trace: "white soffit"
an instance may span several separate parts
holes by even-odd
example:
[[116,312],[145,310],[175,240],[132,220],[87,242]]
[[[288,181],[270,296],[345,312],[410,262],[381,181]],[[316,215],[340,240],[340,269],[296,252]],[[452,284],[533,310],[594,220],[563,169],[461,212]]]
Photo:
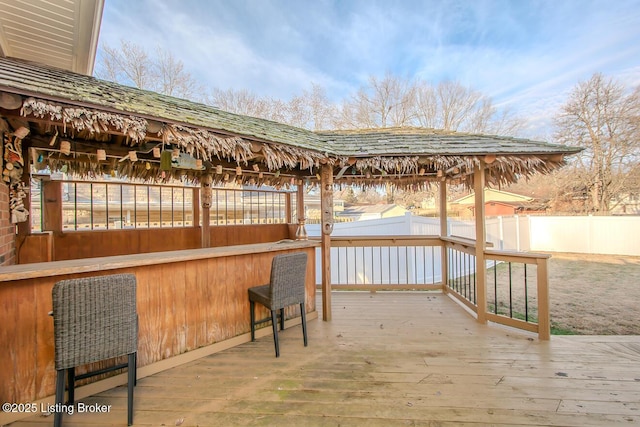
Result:
[[88,75],[92,75],[94,65],[104,0],[0,0],[0,56],[18,58]]

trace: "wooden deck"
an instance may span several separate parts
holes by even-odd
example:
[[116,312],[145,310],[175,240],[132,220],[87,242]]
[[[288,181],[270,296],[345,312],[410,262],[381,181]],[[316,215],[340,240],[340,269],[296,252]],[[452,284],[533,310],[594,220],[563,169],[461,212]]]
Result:
[[[371,426],[548,425],[577,426],[640,425],[640,336],[600,336],[553,337],[549,342],[540,341],[534,336],[496,326],[480,325],[452,300],[441,293],[379,293],[344,292],[333,294],[333,321],[315,320],[309,323],[309,347],[303,347],[301,326],[292,327],[281,333],[281,358],[275,359],[272,338],[268,336],[140,380],[135,392],[134,426],[174,426]],[[76,414],[64,417],[64,426],[126,425],[126,387],[120,387],[83,400],[87,404],[98,403],[112,405],[108,414]],[[39,415],[11,425],[17,427],[50,425],[54,418]]]

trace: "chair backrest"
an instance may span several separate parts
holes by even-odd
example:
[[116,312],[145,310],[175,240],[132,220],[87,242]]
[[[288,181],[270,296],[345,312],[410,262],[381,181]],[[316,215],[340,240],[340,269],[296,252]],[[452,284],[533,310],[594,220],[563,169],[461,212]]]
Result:
[[55,351],[55,366],[57,370],[64,369],[137,352],[137,344],[136,277],[132,274],[116,274],[103,276],[64,280],[57,282],[52,290]]
[[290,305],[304,303],[305,299],[305,287],[307,255],[304,251],[298,253],[294,253],[277,255],[273,258],[271,271],[270,288],[272,309],[276,309],[283,308]]

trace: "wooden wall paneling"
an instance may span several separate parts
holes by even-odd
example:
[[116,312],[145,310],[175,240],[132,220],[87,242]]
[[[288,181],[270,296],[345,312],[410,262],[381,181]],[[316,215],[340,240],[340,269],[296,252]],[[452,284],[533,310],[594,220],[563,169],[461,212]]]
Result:
[[208,284],[212,289],[210,301],[210,307],[207,325],[207,338],[208,342],[217,342],[222,341],[225,337],[223,328],[225,316],[224,314],[225,310],[226,299],[223,292],[217,290],[226,288],[229,285],[225,260],[226,258],[208,259],[208,271],[209,275]]
[[27,282],[26,286],[15,287],[9,296],[14,308],[10,310],[15,316],[10,323],[2,323],[6,326],[20,324],[20,328],[11,328],[12,340],[8,350],[10,363],[0,365],[4,367],[13,367],[15,379],[15,387],[13,391],[14,398],[6,401],[19,403],[30,401],[29,397],[34,396],[36,391],[37,361],[37,349],[35,345],[35,335],[37,331],[37,323],[33,313],[37,284]]
[[66,260],[91,257],[111,256],[176,250],[196,249],[199,241],[196,235],[199,231],[192,228],[167,229],[143,229],[131,230],[77,231],[55,234],[55,260]]
[[211,247],[219,247],[226,246],[228,238],[227,237],[227,233],[229,229],[228,226],[211,226],[211,237],[210,239],[211,243]]
[[49,315],[53,308],[52,301],[52,291],[54,284],[58,280],[53,277],[41,279],[33,279],[29,281],[35,292],[35,311],[36,327],[34,339],[37,353],[36,356],[36,368],[35,372],[44,372],[44,375],[36,375],[36,396],[46,396],[50,391],[55,389],[55,360],[52,356],[55,352],[53,317]]
[[15,371],[9,368],[15,366],[17,362],[18,353],[16,352],[17,346],[17,338],[12,329],[7,325],[15,325],[18,321],[17,314],[15,308],[15,301],[17,297],[17,289],[14,287],[4,287],[0,286],[0,324],[4,326],[0,328],[0,344],[6,350],[0,352],[0,366],[4,368],[0,370],[0,400],[3,402],[17,402],[16,397],[16,386]]
[[18,264],[53,261],[53,237],[52,232],[46,232],[42,233],[34,234],[24,236],[22,242],[18,247],[17,260]]
[[184,290],[185,312],[185,333],[186,331],[185,348],[187,352],[198,347],[198,328],[203,314],[201,304],[202,299],[199,294],[200,289],[198,281],[198,267],[203,264],[202,260],[196,260],[186,264],[184,274]]
[[235,273],[234,276],[236,283],[229,287],[229,295],[231,311],[230,312],[231,321],[229,334],[232,336],[237,336],[247,331],[247,324],[246,320],[248,317],[248,294],[247,290],[250,286],[253,273],[255,254],[244,257],[233,257],[228,259],[231,267]]
[[184,309],[183,286],[180,273],[184,274],[184,263],[175,264],[172,263],[159,266],[163,280],[164,286],[160,286],[160,302],[163,307],[163,320],[160,326],[165,332],[163,337],[164,341],[164,351],[163,358],[168,358],[181,352],[181,338],[184,332],[179,330],[179,326],[184,323]]
[[187,312],[188,320],[193,338],[193,342],[194,348],[198,348],[207,344],[207,327],[209,312],[212,308],[209,303],[211,296],[211,288],[208,281],[208,260],[198,260],[192,264],[187,273],[187,279],[192,281],[187,294],[189,307]]
[[316,275],[315,258],[316,252],[314,248],[309,248],[304,251],[308,253],[308,259],[306,281],[306,291],[307,295],[306,300],[306,312],[312,312],[316,310]]
[[139,366],[143,366],[155,362],[164,358],[164,352],[166,341],[166,332],[163,327],[164,313],[167,308],[165,302],[162,298],[162,290],[160,285],[164,283],[161,270],[157,268],[140,268],[136,272],[138,290],[137,301],[139,320],[139,343],[138,348]]
[[[7,350],[0,353],[0,366],[12,368],[0,370],[0,398],[7,402],[27,402],[53,395],[55,387],[54,347],[53,342],[53,321],[48,314],[51,309],[51,290],[56,281],[69,278],[132,272],[137,276],[139,324],[138,367],[145,366],[190,350],[225,340],[250,331],[247,288],[268,283],[272,258],[277,253],[292,252],[284,248],[280,250],[232,255],[148,265],[124,266],[118,269],[77,273],[77,267],[70,268],[67,274],[3,281],[0,285],[0,323],[16,327],[0,329],[0,342]],[[312,257],[307,273],[307,309],[314,310],[315,276]],[[268,315],[266,309],[259,307],[258,318]],[[311,257],[315,248],[303,248]],[[108,366],[111,362],[101,362],[95,366]],[[77,371],[92,370],[83,368]]]
[[194,260],[190,262],[178,263],[174,267],[169,269],[174,284],[176,309],[174,318],[177,344],[176,352],[172,355],[177,355],[190,350],[189,342],[190,329],[189,331],[188,312],[189,308],[187,290],[188,285],[187,276],[188,269],[194,264]]

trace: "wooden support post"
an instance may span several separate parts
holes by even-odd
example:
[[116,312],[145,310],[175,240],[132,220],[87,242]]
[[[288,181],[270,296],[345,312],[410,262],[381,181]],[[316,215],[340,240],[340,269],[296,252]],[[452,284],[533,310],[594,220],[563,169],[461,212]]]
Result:
[[287,224],[292,224],[293,222],[292,206],[291,197],[291,193],[287,192],[286,194],[285,192],[285,220]]
[[[440,227],[440,236],[444,237],[448,236],[448,224],[447,201],[447,185],[445,180],[442,180],[439,184],[439,205]],[[448,273],[448,248],[444,244],[441,248],[441,266],[442,288],[443,292],[447,293]]]
[[476,240],[475,247],[476,257],[477,319],[479,323],[487,323],[486,312],[487,305],[486,276],[485,249],[486,243],[485,212],[484,189],[485,187],[485,168],[484,162],[480,159],[480,163],[475,167],[474,174],[475,210],[475,220]]
[[296,206],[297,214],[297,219],[298,225],[296,233],[296,240],[307,240],[308,236],[305,225],[306,222],[304,206],[304,185],[301,181],[297,188]]
[[204,175],[201,180],[201,193],[200,198],[202,209],[202,230],[201,245],[203,248],[207,248],[211,245],[210,222],[210,208],[212,201],[212,190],[211,186],[212,182],[212,175]]
[[321,260],[322,274],[322,289],[323,321],[330,321],[332,317],[331,310],[331,238],[330,236],[333,229],[333,173],[331,165],[322,165],[321,170],[321,246],[322,262]]
[[538,308],[538,334],[540,340],[550,340],[550,312],[549,289],[548,266],[548,258],[539,258],[537,261],[537,286]]
[[62,232],[62,183],[59,181],[42,181],[42,192],[44,205],[42,209],[43,221],[43,231],[52,231],[57,233]]
[[[200,203],[200,188],[196,187],[192,187],[192,206],[193,210],[192,225],[195,229],[200,227],[200,216],[201,212]],[[196,247],[202,247],[202,233],[201,231],[200,241]],[[183,218],[183,221],[186,221],[186,218]]]

